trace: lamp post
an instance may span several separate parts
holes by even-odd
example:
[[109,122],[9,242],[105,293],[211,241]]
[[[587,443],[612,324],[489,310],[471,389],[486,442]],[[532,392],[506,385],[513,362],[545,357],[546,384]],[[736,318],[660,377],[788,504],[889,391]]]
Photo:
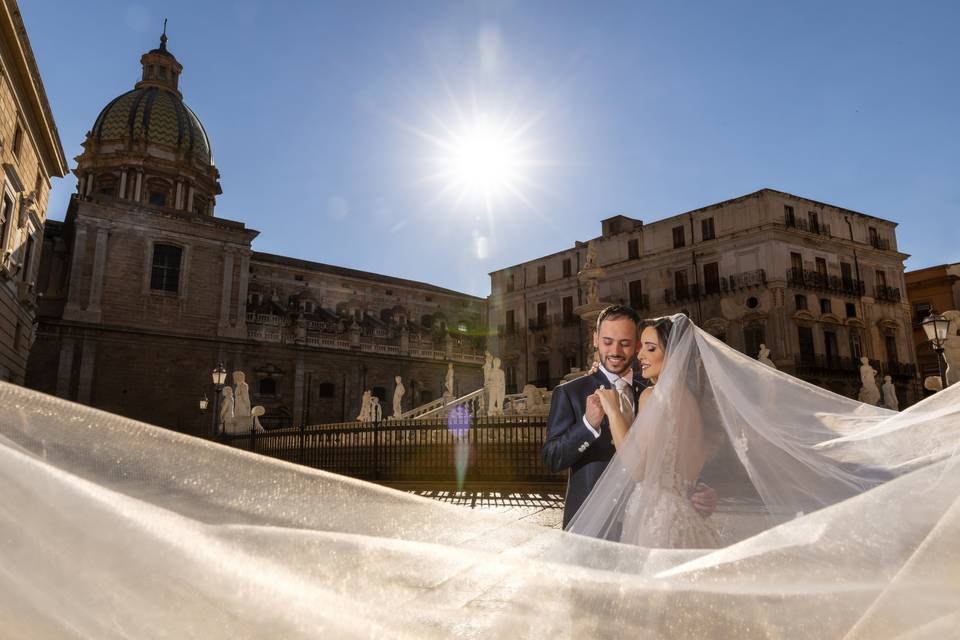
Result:
[[[201,416],[205,416],[207,410],[209,405],[209,401],[205,392],[199,400],[199,408]],[[201,428],[200,432],[202,437],[202,423],[203,419],[201,419]]]
[[947,388],[947,383],[944,363],[943,358],[944,344],[946,340],[949,329],[949,320],[931,309],[930,314],[927,318],[922,321],[922,326],[931,345],[936,354],[942,389]]
[[[226,371],[221,361],[211,373],[212,382],[215,388],[215,406],[213,414],[213,427],[212,431],[215,438],[218,433],[217,423],[219,416],[219,406],[221,394],[226,378]],[[205,399],[201,401],[201,408]]]

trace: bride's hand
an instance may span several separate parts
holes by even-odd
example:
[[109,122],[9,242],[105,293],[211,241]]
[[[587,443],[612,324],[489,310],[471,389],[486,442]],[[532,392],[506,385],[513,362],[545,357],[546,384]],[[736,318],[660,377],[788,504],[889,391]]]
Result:
[[617,391],[614,389],[608,389],[600,387],[596,393],[598,395],[605,414],[609,416],[615,411],[620,411],[619,397]]

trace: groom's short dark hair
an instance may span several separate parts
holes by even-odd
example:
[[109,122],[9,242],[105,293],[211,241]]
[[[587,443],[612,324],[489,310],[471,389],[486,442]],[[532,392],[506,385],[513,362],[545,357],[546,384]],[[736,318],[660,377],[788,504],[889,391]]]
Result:
[[603,321],[609,320],[613,320],[625,318],[629,318],[639,327],[641,319],[635,310],[630,307],[622,305],[611,305],[601,310],[597,320],[596,329],[598,332]]

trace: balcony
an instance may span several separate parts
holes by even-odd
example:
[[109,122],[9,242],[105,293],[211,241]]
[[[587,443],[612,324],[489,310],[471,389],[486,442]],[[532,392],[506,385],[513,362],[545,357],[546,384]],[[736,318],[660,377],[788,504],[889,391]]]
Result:
[[892,287],[881,285],[877,285],[875,288],[875,292],[874,299],[879,302],[898,303],[901,301],[901,294],[899,288]]
[[889,239],[877,236],[871,236],[869,240],[870,245],[875,249],[884,250],[891,250],[891,243]]
[[785,227],[792,228],[809,233],[826,236],[831,236],[829,225],[822,223],[816,223],[812,224],[808,221],[785,213]]
[[883,370],[883,374],[895,377],[914,378],[917,372],[917,366],[912,363],[904,363],[893,361],[885,363]]
[[498,336],[509,336],[516,335],[518,328],[516,324],[508,324],[504,325],[498,325]]
[[545,318],[541,319],[528,319],[528,329],[532,332],[538,332],[547,330],[550,326],[550,322]]
[[793,268],[787,270],[787,278],[788,286],[832,293],[845,296],[857,297],[865,295],[865,286],[862,280],[857,280],[827,275],[816,271]]
[[665,302],[669,304],[677,302],[682,302],[717,295],[725,295],[743,289],[754,287],[763,287],[766,283],[765,270],[761,269],[722,277],[713,281],[708,281],[700,285],[688,285],[687,287],[678,289],[674,288],[665,289]]
[[645,310],[649,310],[649,294],[641,294],[638,296],[631,296],[630,303],[630,307],[638,311]]

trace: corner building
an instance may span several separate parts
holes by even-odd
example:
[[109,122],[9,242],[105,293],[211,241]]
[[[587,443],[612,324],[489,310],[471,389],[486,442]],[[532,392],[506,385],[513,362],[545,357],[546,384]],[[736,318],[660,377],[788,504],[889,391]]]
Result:
[[397,374],[406,386],[405,410],[439,397],[448,363],[453,363],[459,392],[480,387],[484,344],[485,300],[422,283],[253,251],[257,231],[214,214],[222,190],[210,143],[200,119],[184,101],[179,86],[183,67],[168,49],[165,35],[158,47],[141,56],[142,76],[132,90],[110,101],[95,119],[77,159],[78,190],[71,199],[64,223],[49,222],[43,238],[38,337],[29,360],[27,386],[115,413],[189,433],[206,434],[212,430],[212,415],[200,415],[199,400],[205,393],[213,403],[210,371],[221,361],[228,370],[244,370],[254,404],[265,406],[264,426],[283,426],[349,420],[357,415],[363,389],[372,389],[389,412]]
[[557,253],[490,273],[489,325],[497,330],[491,350],[503,360],[510,393],[530,382],[546,387],[559,383],[572,367],[589,367],[592,329],[574,311],[589,301],[578,276],[591,246],[603,275],[597,281],[600,302],[631,305],[644,318],[684,312],[708,332],[748,355],[757,357],[760,343],[766,344],[778,368],[843,395],[856,397],[860,387],[859,357],[868,356],[880,375],[892,375],[902,406],[917,400],[918,391],[910,309],[905,294],[903,261],[909,256],[897,251],[895,222],[772,189],[762,190],[650,223],[620,215],[602,221],[602,235]]

